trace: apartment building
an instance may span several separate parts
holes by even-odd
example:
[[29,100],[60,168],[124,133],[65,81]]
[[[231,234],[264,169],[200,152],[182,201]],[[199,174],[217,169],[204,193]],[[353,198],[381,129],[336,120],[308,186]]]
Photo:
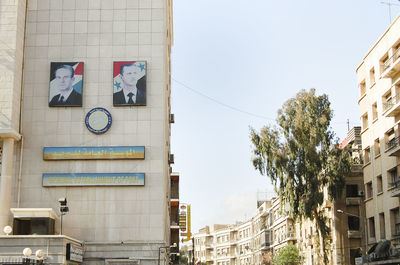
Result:
[[253,254],[255,247],[253,244],[253,233],[254,235],[253,224],[252,219],[249,220],[242,223],[237,226],[238,233],[237,242],[238,259],[237,264],[243,265],[246,264],[254,264],[254,259]]
[[271,244],[272,232],[270,228],[271,226],[271,215],[269,214],[269,210],[271,206],[271,201],[265,201],[258,204],[258,210],[256,215],[252,218],[253,232],[253,256],[254,264],[262,264],[270,261],[272,256],[271,249]]
[[380,264],[376,259],[387,259],[389,264],[397,264],[400,260],[397,256],[400,242],[400,214],[399,209],[400,187],[399,183],[400,129],[399,124],[400,114],[400,21],[397,17],[395,20],[366,54],[357,70],[357,78],[360,94],[359,103],[362,126],[361,134],[364,165],[363,170],[365,190],[365,202],[367,226],[367,244],[369,249],[378,243],[377,250],[371,253],[371,264]]
[[[224,236],[228,234],[230,230],[229,225],[214,224],[214,225],[205,227],[201,229],[193,237],[193,241],[194,245],[193,249],[195,261],[196,262],[206,263],[207,265],[212,264],[217,264],[215,260],[216,260],[217,256],[217,250],[218,248],[220,255],[229,253],[220,247],[221,246],[217,247],[217,242],[218,240],[216,236],[215,237],[217,231],[223,231]],[[219,245],[224,243],[225,238],[222,238],[222,234],[219,237],[220,242]]]
[[[225,265],[253,265],[270,264],[274,248],[279,249],[290,242],[295,242],[291,219],[282,215],[280,208],[279,199],[273,198],[272,200],[266,201],[259,205],[256,215],[249,220],[230,225],[219,225],[207,226],[194,235],[194,252],[195,262],[205,262],[206,264]],[[273,239],[274,234],[279,235]]]
[[366,244],[366,232],[365,203],[364,205],[365,194],[363,182],[363,161],[362,156],[361,131],[361,127],[353,127],[348,133],[346,138],[342,142],[340,148],[350,148],[353,160],[353,165],[350,175],[346,177],[345,189],[342,193],[342,196],[334,202],[331,213],[333,217],[332,226],[335,232],[332,235],[332,259],[335,264],[349,264],[354,265],[356,260],[368,251]]
[[[309,220],[295,221],[289,216],[288,208],[281,204],[280,198],[274,198],[263,202],[258,202],[258,208],[256,214],[249,220],[231,225],[221,225],[204,228],[194,235],[195,262],[199,261],[219,265],[245,265],[250,264],[259,265],[271,264],[273,256],[288,244],[296,244],[304,259],[302,264],[309,265],[318,264],[319,240],[316,230],[315,223]],[[327,219],[327,224],[331,232],[328,236],[327,244],[329,264],[355,265],[366,251],[365,242],[365,223],[364,190],[362,166],[362,153],[360,131],[361,127],[354,127],[349,131],[347,136],[339,147],[343,148],[347,147],[351,149],[352,156],[354,163],[351,173],[345,180],[345,187],[340,198],[333,202],[325,198],[322,208]],[[327,190],[325,189],[325,197],[327,198]]]
[[33,263],[56,264],[165,264],[169,262],[170,244],[179,242],[179,230],[169,223],[177,220],[169,216],[177,211],[179,175],[170,175],[173,157],[170,153],[170,134],[173,117],[170,113],[170,56],[172,41],[172,0],[81,0],[77,1],[51,0],[0,0],[1,16],[0,27],[0,130],[1,164],[0,189],[0,264],[21,264],[27,260]]
[[214,244],[215,248],[215,256],[216,264],[223,265],[232,264],[232,260],[234,260],[236,255],[236,249],[234,246],[236,242],[235,243],[235,238],[237,231],[238,230],[233,230],[228,227],[225,229],[220,229],[215,231],[215,240]]
[[285,205],[281,205],[281,200],[277,198],[272,201],[272,205],[270,209],[270,213],[271,217],[270,218],[271,222],[270,228],[272,231],[272,242],[271,247],[274,253],[278,251],[283,247],[290,243],[296,243],[295,224],[293,220],[289,215],[288,209]]
[[[348,133],[346,137],[341,143],[340,148],[350,148],[353,160],[353,166],[351,172],[345,179],[345,188],[342,192],[341,196],[333,202],[328,199],[328,194],[327,189],[323,189],[325,198],[321,208],[324,215],[327,219],[326,223],[331,232],[327,238],[325,246],[328,251],[328,255],[329,264],[338,264],[354,265],[357,259],[366,253],[365,240],[365,223],[364,190],[362,168],[362,153],[360,131],[361,127],[353,127]],[[304,220],[301,222],[296,222],[296,235],[298,247],[303,256],[305,265],[318,264],[319,240],[315,223],[308,220]]]

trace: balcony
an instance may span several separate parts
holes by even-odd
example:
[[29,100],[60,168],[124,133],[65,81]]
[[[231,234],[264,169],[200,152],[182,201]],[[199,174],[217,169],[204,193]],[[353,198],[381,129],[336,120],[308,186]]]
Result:
[[354,163],[352,166],[350,175],[353,176],[358,176],[358,175],[363,173],[362,166],[363,168],[362,160],[360,161],[359,159],[358,161],[354,160],[355,165]]
[[174,198],[170,199],[170,206],[173,207],[178,207],[179,205],[179,199],[172,199]]
[[357,206],[361,204],[361,198],[359,197],[347,197],[346,200],[346,206],[353,206],[351,205]]
[[397,182],[392,183],[392,188],[393,188],[391,196],[394,197],[400,197],[400,180],[395,181]]
[[288,240],[296,240],[296,234],[294,233],[287,233],[286,238]]
[[206,244],[206,249],[213,249],[214,247],[214,245],[212,244]]
[[170,229],[173,230],[179,230],[180,228],[180,227],[177,222],[171,222],[170,225]]
[[395,95],[387,101],[388,102],[383,103],[383,110],[385,113],[384,115],[387,117],[393,117],[397,116],[400,112],[400,94],[398,93]]
[[[0,235],[0,264],[7,263],[4,261],[15,261],[15,264],[22,264],[22,250],[27,247],[31,248],[34,252],[39,249],[43,250],[45,253],[45,260],[44,264],[81,264],[83,258],[84,250],[88,251],[86,246],[85,248],[82,242],[67,236],[61,235],[12,235],[8,236]],[[67,248],[70,254],[71,250],[75,252],[75,256],[66,253]],[[50,251],[48,250],[50,245]],[[92,249],[88,250],[92,252]]]
[[387,151],[389,156],[400,156],[400,136],[399,136],[392,139],[387,143],[386,148]]
[[206,258],[207,263],[208,261],[212,261],[216,258],[212,255],[207,255]]
[[271,244],[270,242],[266,242],[261,244],[260,245],[260,250],[268,250],[270,248]]
[[383,71],[382,76],[386,78],[392,78],[399,72],[400,68],[400,59],[399,61],[400,53],[400,48],[396,50],[390,58],[383,63]]
[[178,199],[179,201],[179,180],[175,179],[172,179],[171,177],[171,187],[170,191],[171,193],[170,195],[172,199]]
[[357,239],[362,238],[362,234],[361,231],[357,230],[348,230],[348,238],[351,239]]

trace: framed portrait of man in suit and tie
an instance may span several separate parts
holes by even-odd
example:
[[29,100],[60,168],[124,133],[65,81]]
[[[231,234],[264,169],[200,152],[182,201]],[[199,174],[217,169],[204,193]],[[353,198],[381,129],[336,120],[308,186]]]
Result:
[[147,65],[146,61],[120,61],[118,62],[114,62],[113,79],[113,106],[146,106],[146,75]]
[[49,100],[49,106],[52,107],[78,107],[82,106],[83,73],[83,62],[51,62],[50,69],[50,77]]

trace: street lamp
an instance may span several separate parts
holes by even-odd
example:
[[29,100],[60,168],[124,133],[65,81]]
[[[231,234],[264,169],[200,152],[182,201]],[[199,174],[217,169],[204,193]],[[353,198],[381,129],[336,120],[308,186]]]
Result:
[[174,244],[170,246],[166,246],[162,247],[164,246],[159,247],[158,256],[158,265],[160,265],[161,251],[161,249],[168,249],[177,247],[177,244],[176,243],[172,243]]
[[60,224],[60,233],[62,236],[62,231],[63,215],[65,215],[68,211],[69,213],[69,209],[67,205],[67,199],[65,198],[61,198],[57,201],[60,203],[60,213],[61,217]]
[[42,265],[43,263],[44,256],[44,252],[41,250],[40,249],[36,251],[35,255],[37,259],[31,258],[30,257],[32,254],[32,250],[29,248],[25,248],[23,251],[24,258],[23,259],[23,265]]
[[365,255],[367,264],[369,264],[368,257],[368,239],[367,226],[367,222],[366,217],[362,216],[360,216],[348,213],[343,211],[344,210],[338,209],[337,208],[337,212],[342,214],[346,214],[346,215],[355,217],[359,218],[363,218],[365,234]]

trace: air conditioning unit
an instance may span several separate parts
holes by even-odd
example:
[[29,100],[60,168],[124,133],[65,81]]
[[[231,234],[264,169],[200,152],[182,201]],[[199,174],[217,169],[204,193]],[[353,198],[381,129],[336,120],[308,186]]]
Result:
[[169,123],[174,123],[175,122],[174,115],[175,114],[170,114],[169,117]]
[[358,192],[358,196],[364,196],[364,191],[363,190],[359,190]]
[[168,163],[170,164],[174,164],[174,154],[170,154],[169,157]]

